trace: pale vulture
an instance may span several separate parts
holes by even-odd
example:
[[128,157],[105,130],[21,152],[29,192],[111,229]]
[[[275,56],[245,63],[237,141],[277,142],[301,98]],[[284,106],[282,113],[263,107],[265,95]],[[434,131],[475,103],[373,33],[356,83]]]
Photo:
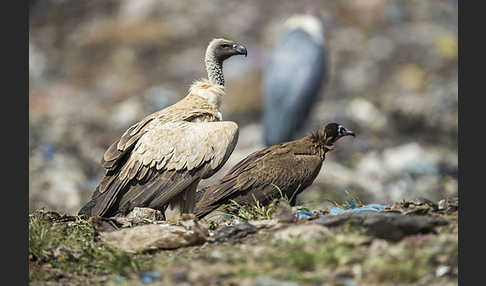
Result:
[[79,211],[80,215],[109,217],[119,215],[125,215],[135,207],[147,207],[160,210],[165,214],[165,219],[175,221],[184,213],[189,213],[193,211],[196,188],[201,179],[209,178],[222,167],[234,150],[238,137],[238,127],[235,122],[223,121],[220,109],[221,101],[224,95],[223,61],[234,55],[247,55],[247,50],[243,45],[226,39],[213,39],[206,49],[205,61],[208,78],[193,83],[187,96],[175,104],[147,116],[132,126],[106,150],[102,159],[102,166],[108,171],[94,192],[91,200]]

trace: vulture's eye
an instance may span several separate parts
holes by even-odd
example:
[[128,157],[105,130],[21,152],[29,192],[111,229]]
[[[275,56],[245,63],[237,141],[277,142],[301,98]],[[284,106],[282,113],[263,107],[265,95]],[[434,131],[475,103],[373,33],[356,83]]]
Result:
[[345,128],[341,126],[339,126],[338,130],[338,134],[341,135],[343,135],[345,132]]
[[232,46],[229,44],[222,44],[221,47],[224,48],[229,48]]

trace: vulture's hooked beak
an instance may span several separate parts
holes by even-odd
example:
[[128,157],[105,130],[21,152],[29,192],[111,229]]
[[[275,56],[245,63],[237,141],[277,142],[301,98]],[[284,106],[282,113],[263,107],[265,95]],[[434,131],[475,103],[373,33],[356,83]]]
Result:
[[346,130],[344,135],[342,136],[351,136],[355,137],[356,136],[354,132],[350,130]]
[[239,44],[235,44],[234,43],[233,48],[238,54],[247,56],[247,50],[243,45]]

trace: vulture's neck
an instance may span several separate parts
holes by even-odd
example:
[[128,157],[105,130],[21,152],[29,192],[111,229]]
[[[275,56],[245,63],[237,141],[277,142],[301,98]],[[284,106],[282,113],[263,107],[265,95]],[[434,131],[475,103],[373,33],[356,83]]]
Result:
[[205,61],[208,78],[212,83],[219,85],[224,86],[224,79],[222,66],[222,62],[216,59],[212,51],[208,50],[206,54]]
[[332,143],[331,142],[327,142],[329,141],[324,132],[320,131],[316,131],[312,133],[310,137],[312,142],[321,150],[323,156],[324,154],[333,149]]

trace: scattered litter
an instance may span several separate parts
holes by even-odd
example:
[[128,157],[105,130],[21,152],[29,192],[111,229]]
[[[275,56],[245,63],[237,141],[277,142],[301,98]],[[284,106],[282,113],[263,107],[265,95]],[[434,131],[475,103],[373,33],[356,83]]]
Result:
[[152,282],[161,280],[161,275],[160,273],[155,271],[151,272],[144,272],[140,271],[139,274],[141,281],[143,284],[147,284],[152,283]]
[[43,157],[46,161],[48,161],[52,160],[55,154],[55,150],[53,146],[49,144],[45,144],[40,146],[40,151]]
[[329,214],[333,215],[337,214],[350,213],[357,213],[376,212],[380,211],[385,210],[385,209],[390,207],[390,205],[386,204],[368,204],[361,207],[356,207],[355,203],[351,203],[355,200],[351,201],[349,205],[350,209],[344,209],[335,207],[330,209]]
[[295,215],[296,215],[299,220],[302,219],[306,219],[311,218],[315,216],[313,212],[304,210],[299,210],[296,212],[291,213]]

